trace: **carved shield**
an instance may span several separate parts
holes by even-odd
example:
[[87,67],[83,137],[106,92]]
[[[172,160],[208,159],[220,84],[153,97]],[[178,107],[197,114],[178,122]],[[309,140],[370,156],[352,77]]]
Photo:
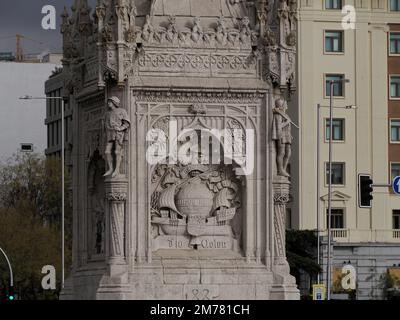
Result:
[[206,225],[206,221],[204,217],[205,216],[196,215],[192,215],[188,217],[187,230],[189,234],[196,237],[205,234],[207,226]]

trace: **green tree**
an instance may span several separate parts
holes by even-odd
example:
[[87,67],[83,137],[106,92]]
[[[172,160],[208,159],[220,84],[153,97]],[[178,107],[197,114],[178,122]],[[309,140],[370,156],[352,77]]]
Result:
[[298,284],[299,282],[301,272],[305,272],[312,278],[317,276],[322,270],[317,261],[316,257],[317,243],[317,239],[316,235],[314,231],[304,230],[286,230],[286,252],[288,261],[290,268],[291,274],[296,277]]
[[[46,158],[33,153],[25,155],[17,155],[6,163],[0,166],[0,245],[8,254],[14,270],[15,290],[21,299],[46,299],[58,297],[58,290],[51,292],[43,292],[41,285],[41,280],[44,275],[40,273],[44,265],[52,265],[56,268],[58,281],[61,273],[61,242],[60,238],[61,212],[61,163],[59,158]],[[67,197],[65,214],[66,212],[66,272],[71,262],[71,235],[72,211]],[[0,257],[0,280],[5,287],[9,280],[7,264]],[[69,180],[67,174],[65,190],[68,190]]]

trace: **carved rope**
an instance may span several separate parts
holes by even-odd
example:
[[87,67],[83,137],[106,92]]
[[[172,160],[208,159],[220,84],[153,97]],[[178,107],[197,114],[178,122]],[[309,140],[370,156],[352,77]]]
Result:
[[126,201],[127,197],[127,193],[125,192],[110,192],[112,193],[107,193],[106,198],[110,201]]

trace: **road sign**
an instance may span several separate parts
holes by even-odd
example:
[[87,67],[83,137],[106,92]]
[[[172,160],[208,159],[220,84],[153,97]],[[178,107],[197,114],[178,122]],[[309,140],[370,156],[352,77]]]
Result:
[[326,290],[325,285],[319,285],[315,284],[317,285],[313,285],[313,300],[320,301],[321,301],[326,299],[325,294],[326,294]]
[[400,195],[400,176],[396,176],[398,177],[395,177],[393,181],[393,185],[392,187],[395,194]]

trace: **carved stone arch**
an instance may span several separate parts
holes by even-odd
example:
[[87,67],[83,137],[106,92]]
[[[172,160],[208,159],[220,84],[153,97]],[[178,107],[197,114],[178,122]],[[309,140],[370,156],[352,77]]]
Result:
[[171,108],[171,103],[167,103],[163,102],[164,103],[160,103],[151,107],[150,110],[149,110],[151,114],[157,113],[157,110],[161,108],[162,107],[166,107],[166,106],[170,108]]

